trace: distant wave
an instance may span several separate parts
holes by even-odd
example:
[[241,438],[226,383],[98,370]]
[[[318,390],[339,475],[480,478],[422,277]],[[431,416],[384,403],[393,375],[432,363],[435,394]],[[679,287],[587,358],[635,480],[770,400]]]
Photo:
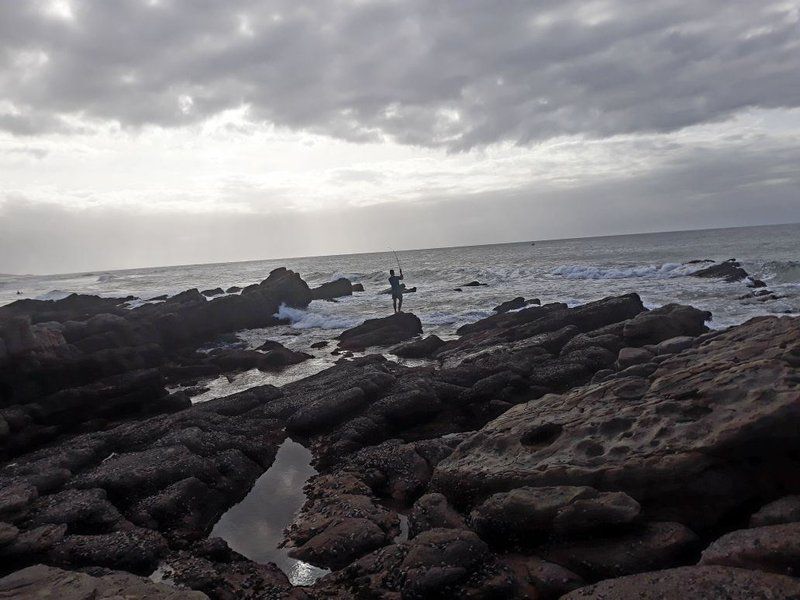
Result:
[[298,329],[310,329],[314,328],[327,329],[345,329],[353,327],[361,323],[362,319],[354,318],[350,318],[340,315],[331,315],[307,311],[286,306],[285,304],[281,304],[278,311],[274,316],[279,319],[290,322],[292,327]]
[[800,261],[788,261],[770,261],[763,264],[763,276],[772,282],[777,283],[800,283]]
[[119,277],[115,275],[111,274],[103,274],[97,277],[97,282],[100,283],[104,283],[118,279]]
[[625,267],[603,267],[584,265],[563,265],[552,270],[549,274],[569,279],[587,279],[591,280],[641,278],[665,279],[685,276],[697,270],[698,265],[686,265],[678,263],[666,263],[662,264],[641,265]]
[[73,292],[61,290],[52,290],[48,292],[35,297],[36,300],[51,300],[53,301],[62,299],[70,296]]

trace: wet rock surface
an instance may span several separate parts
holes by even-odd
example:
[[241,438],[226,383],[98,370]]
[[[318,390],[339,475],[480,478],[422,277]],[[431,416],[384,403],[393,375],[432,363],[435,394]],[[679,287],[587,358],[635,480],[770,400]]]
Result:
[[[670,590],[685,589],[707,598],[717,589],[732,597],[787,597],[797,593],[796,568],[800,451],[800,318],[760,318],[724,331],[707,332],[708,313],[676,303],[648,311],[635,293],[570,308],[561,303],[517,307],[460,328],[458,339],[421,338],[420,321],[409,312],[374,320],[341,334],[342,352],[389,346],[397,356],[428,359],[400,364],[375,353],[353,358],[283,387],[262,386],[192,406],[184,393],[167,394],[165,385],[252,368],[276,369],[302,358],[273,340],[255,351],[236,347],[235,330],[273,325],[279,305],[303,307],[314,298],[333,298],[348,287],[340,281],[312,290],[293,272],[278,269],[263,283],[211,301],[195,289],[130,312],[102,299],[72,298],[62,304],[21,304],[0,312],[5,358],[0,359],[0,554],[3,573],[23,579],[11,585],[87,585],[101,598],[110,570],[125,571],[135,592],[148,583],[134,574],[168,573],[176,597],[247,598],[444,598],[669,597]],[[257,564],[208,536],[220,516],[244,498],[273,461],[287,434],[311,450],[317,474],[307,481],[306,502],[284,534],[292,556],[333,571],[306,588],[294,587],[274,564]],[[198,351],[199,345],[224,339],[226,348]]]

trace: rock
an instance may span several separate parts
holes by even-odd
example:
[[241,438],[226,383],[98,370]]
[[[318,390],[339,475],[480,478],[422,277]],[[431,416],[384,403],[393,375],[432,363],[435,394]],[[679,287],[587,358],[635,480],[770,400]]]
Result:
[[238,286],[231,286],[225,290],[225,293],[230,294],[237,293],[242,291],[242,288]]
[[10,542],[0,548],[0,558],[7,560],[12,564],[17,561],[22,562],[27,562],[41,558],[54,546],[64,538],[68,526],[62,525],[45,525],[22,531]]
[[634,365],[636,365],[650,361],[654,355],[653,353],[643,348],[637,348],[627,347],[620,350],[615,365],[617,369],[622,370]]
[[0,339],[4,339],[4,345],[6,353],[10,356],[16,356],[31,352],[37,348],[37,341],[31,326],[30,317],[21,316],[19,317],[11,317],[4,320],[0,321]]
[[764,506],[750,518],[749,527],[759,527],[778,524],[800,522],[800,496],[794,495],[784,497]]
[[690,347],[694,344],[696,338],[689,336],[679,336],[662,341],[655,346],[655,355],[673,354],[677,354]]
[[367,396],[360,387],[355,387],[343,392],[333,393],[303,406],[290,417],[287,422],[287,428],[291,431],[306,433],[312,433],[336,424],[353,412],[366,404]]
[[49,551],[49,559],[57,565],[75,567],[97,566],[129,571],[141,574],[148,574],[157,566],[158,560],[168,549],[167,543],[159,533],[146,529],[137,528],[104,534],[92,535],[67,535]]
[[676,598],[685,598],[695,600],[771,600],[781,598],[792,598],[800,596],[800,581],[794,578],[735,568],[702,566],[696,567],[689,566],[606,580],[591,586],[578,589],[564,596],[562,600],[664,600]]
[[372,521],[364,518],[346,518],[335,523],[314,536],[298,547],[290,550],[290,556],[318,566],[322,566],[335,569],[343,568],[354,559],[383,546],[389,541],[385,532],[376,524]]
[[329,300],[341,297],[353,295],[353,285],[347,278],[340,278],[332,282],[329,282],[311,290],[312,299],[320,299]]
[[0,518],[4,519],[13,520],[25,515],[27,512],[31,503],[38,497],[38,491],[34,486],[24,483],[20,483],[0,487]]
[[311,355],[305,353],[292,351],[279,344],[275,346],[271,344],[272,349],[264,353],[258,351],[234,349],[217,351],[209,355],[208,360],[223,371],[247,370],[255,368],[264,371],[269,371],[278,369],[307,360]]
[[360,283],[354,283],[356,284],[352,284],[352,292],[364,292],[365,290],[364,285]]
[[325,340],[324,341],[316,342],[311,344],[310,347],[313,349],[319,349],[327,347],[329,345],[329,341]]
[[156,583],[146,578],[125,573],[117,572],[95,577],[85,573],[64,570],[44,565],[35,565],[10,574],[0,580],[0,598],[35,598],[43,600],[114,600],[144,598],[151,600],[207,600],[208,596],[200,592],[177,589],[169,585]]
[[427,358],[433,355],[439,348],[445,344],[437,335],[432,335],[409,342],[391,350],[391,353],[397,356],[405,358]]
[[464,290],[461,288],[454,288],[453,291],[461,292]]
[[493,311],[499,313],[504,313],[509,311],[518,309],[524,307],[526,303],[524,298],[520,296],[513,299],[509,301],[504,302],[497,306],[493,308]]
[[220,295],[225,294],[225,292],[222,288],[218,287],[213,289],[204,290],[200,292],[203,296],[208,297],[212,297]]
[[748,277],[747,287],[754,288],[763,288],[767,286],[765,282],[759,279],[751,277]]
[[693,532],[681,524],[656,522],[646,524],[641,528],[609,538],[578,539],[570,542],[556,542],[538,549],[537,553],[544,559],[561,565],[583,577],[593,580],[622,576],[641,572],[678,566],[691,560],[698,544],[699,540]]
[[793,576],[800,572],[800,523],[786,523],[733,531],[713,542],[702,554],[699,564],[738,567]]
[[387,317],[367,320],[362,324],[354,328],[346,330],[339,336],[339,347],[345,350],[360,351],[372,346],[386,346],[393,345],[422,333],[422,327],[419,318],[412,313],[404,313],[400,312]]
[[437,528],[452,529],[466,529],[467,526],[462,515],[453,509],[442,494],[434,493],[423,495],[414,504],[409,519],[409,537],[414,537],[424,531]]
[[640,507],[636,501],[622,492],[601,492],[589,487],[525,487],[493,495],[471,512],[470,519],[472,527],[483,539],[504,545],[523,542],[529,544],[550,534],[571,535],[597,529],[606,529],[629,525],[639,517]]
[[437,466],[429,490],[442,492],[458,507],[478,503],[493,493],[528,486],[572,486],[590,483],[599,491],[622,491],[638,501],[651,519],[679,521],[701,530],[742,509],[755,499],[776,496],[780,490],[786,490],[798,465],[793,456],[800,443],[796,433],[800,418],[795,406],[800,388],[796,367],[784,357],[787,347],[795,345],[800,337],[800,319],[763,317],[706,338],[702,343],[663,361],[649,378],[625,377],[516,405],[462,442],[454,452]]
[[19,532],[18,528],[10,524],[6,523],[0,523],[0,548],[14,541],[18,536]]
[[72,529],[98,531],[109,531],[116,526],[126,521],[113,504],[108,501],[105,492],[99,489],[76,490],[69,489],[58,493],[52,494],[38,498],[32,505],[30,510],[29,523],[35,526],[47,524],[66,524]]
[[699,270],[691,274],[693,277],[710,278],[714,278],[721,279],[729,283],[740,281],[748,277],[747,273],[738,262],[733,259],[728,260]]
[[464,284],[463,283],[462,287],[473,287],[488,286],[488,284],[479,282],[474,280]]
[[505,554],[501,559],[514,573],[521,584],[521,596],[525,598],[535,598],[543,600],[554,600],[569,592],[585,585],[584,580],[573,572],[561,566],[544,560],[536,556],[529,556],[510,554]]
[[215,562],[213,557],[192,556],[184,551],[172,556],[166,562],[166,570],[171,579],[176,585],[189,587],[207,593],[211,598],[245,600],[253,600],[294,598],[305,600],[308,596],[302,592],[292,594],[292,588],[286,576],[274,563],[257,564],[250,561],[233,558]]
[[676,304],[670,304],[642,313],[626,323],[623,329],[623,336],[628,344],[632,346],[641,346],[649,344],[656,344],[669,339],[680,336],[697,336],[708,331],[704,323],[711,319],[711,313],[699,310],[692,307]]

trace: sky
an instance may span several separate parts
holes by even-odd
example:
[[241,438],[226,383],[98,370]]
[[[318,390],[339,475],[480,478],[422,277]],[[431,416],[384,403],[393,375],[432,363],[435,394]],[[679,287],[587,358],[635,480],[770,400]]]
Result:
[[800,221],[800,0],[651,0],[491,0],[264,0],[0,0],[0,273],[44,273],[239,260]]

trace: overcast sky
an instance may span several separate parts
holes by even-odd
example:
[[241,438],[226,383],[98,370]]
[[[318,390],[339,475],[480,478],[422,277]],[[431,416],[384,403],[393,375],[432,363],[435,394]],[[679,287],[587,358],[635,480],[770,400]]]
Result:
[[800,221],[800,0],[599,0],[340,0],[320,2],[232,0],[0,0],[0,272],[57,272],[465,244],[648,231]]

